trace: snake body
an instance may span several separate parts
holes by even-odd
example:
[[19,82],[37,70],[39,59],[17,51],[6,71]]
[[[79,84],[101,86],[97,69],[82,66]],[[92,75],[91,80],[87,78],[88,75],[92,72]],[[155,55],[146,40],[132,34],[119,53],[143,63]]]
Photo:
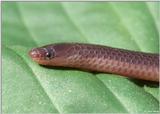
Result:
[[58,44],[53,44],[45,46],[32,49],[29,53],[29,54],[33,60],[42,65],[55,66],[68,67],[91,71],[110,73],[117,74],[128,77],[133,78],[151,81],[154,81],[159,82],[159,58],[160,58],[159,54],[147,53],[122,49],[115,48],[99,45],[88,44],[72,43],[60,43]]

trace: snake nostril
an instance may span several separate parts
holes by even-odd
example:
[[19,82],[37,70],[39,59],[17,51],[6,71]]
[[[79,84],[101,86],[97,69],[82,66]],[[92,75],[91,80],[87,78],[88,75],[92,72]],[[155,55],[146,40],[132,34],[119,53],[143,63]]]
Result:
[[39,54],[37,49],[33,49],[29,51],[29,55],[31,58],[35,58],[39,57]]

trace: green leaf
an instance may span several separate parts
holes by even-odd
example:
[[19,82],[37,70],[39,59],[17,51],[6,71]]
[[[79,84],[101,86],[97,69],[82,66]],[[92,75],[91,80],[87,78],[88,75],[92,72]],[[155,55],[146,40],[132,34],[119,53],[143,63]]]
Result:
[[[135,3],[127,2],[2,2],[2,49],[2,85],[2,111],[6,113],[103,113],[126,112],[124,113],[139,112],[147,113],[154,112],[159,112],[159,100],[158,96],[159,88],[159,84],[125,78],[117,75],[100,73],[96,74],[78,70],[56,69],[50,69],[41,66],[32,61],[28,54],[29,50],[34,47],[41,46],[52,43],[63,42],[77,42],[99,44],[120,48],[154,53],[158,53],[159,37],[158,38],[159,31],[158,10],[159,3],[133,2]],[[154,4],[158,7],[155,9]]]

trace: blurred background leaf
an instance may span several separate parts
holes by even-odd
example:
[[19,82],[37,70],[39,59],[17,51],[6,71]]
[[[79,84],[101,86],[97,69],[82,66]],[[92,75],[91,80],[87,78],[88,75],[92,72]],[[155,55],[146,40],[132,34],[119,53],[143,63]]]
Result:
[[85,113],[89,113],[124,112],[128,113],[135,112],[159,112],[159,99],[158,95],[159,89],[159,85],[154,83],[149,83],[149,82],[130,79],[116,75],[99,73],[97,74],[76,70],[58,69],[49,69],[38,65],[31,60],[28,55],[28,52],[31,48],[57,42],[77,42],[99,44],[115,47],[146,52],[157,53],[159,52],[158,48],[159,44],[159,3],[157,2],[3,2],[2,5],[2,71],[2,103],[3,105],[2,110],[6,113]]

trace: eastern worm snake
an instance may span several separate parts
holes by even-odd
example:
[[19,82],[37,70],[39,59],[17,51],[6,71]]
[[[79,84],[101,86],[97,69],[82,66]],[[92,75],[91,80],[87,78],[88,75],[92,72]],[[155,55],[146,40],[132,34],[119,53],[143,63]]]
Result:
[[128,50],[109,47],[105,46],[89,44],[73,43],[61,43],[57,44],[53,44],[41,47],[35,48],[34,48],[28,52],[31,58],[39,64],[43,65],[52,66],[68,67],[75,68],[83,70],[101,72],[117,74],[128,77],[132,78],[145,80],[159,82],[159,58],[160,58],[159,54],[148,53]]

